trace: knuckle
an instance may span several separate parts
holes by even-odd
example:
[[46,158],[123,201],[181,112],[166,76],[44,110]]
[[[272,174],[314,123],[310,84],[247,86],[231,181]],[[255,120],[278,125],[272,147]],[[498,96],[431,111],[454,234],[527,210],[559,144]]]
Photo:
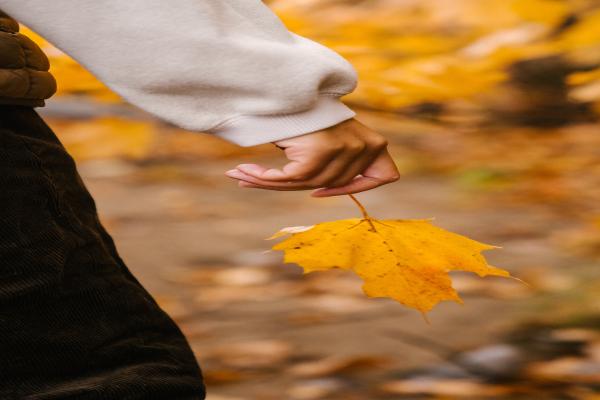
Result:
[[366,143],[361,141],[356,141],[358,142],[349,143],[346,147],[347,150],[358,153],[363,151],[366,147]]
[[379,149],[383,149],[387,147],[389,143],[388,144],[388,140],[383,137],[378,137],[371,140],[371,147],[372,147],[379,150]]
[[344,144],[339,142],[334,142],[327,144],[325,147],[326,150],[332,153],[337,153],[342,152],[345,148]]

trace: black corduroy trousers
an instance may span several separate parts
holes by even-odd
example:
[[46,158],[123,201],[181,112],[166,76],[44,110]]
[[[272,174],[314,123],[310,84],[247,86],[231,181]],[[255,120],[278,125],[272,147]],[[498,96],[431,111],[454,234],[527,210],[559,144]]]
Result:
[[78,175],[73,161],[51,130],[32,108],[0,105],[0,400],[107,399],[151,399],[188,400],[205,398],[200,368],[183,334],[132,275],[118,255],[112,240],[99,222],[94,202]]

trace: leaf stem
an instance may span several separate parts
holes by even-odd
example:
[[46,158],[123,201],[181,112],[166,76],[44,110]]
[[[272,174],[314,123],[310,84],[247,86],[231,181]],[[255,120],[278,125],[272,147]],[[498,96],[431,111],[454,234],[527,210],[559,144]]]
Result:
[[366,219],[370,218],[364,206],[358,201],[354,195],[350,194],[348,194],[348,195],[352,200],[359,208],[362,214],[364,219]]
[[350,194],[348,194],[348,195],[356,205],[357,205],[361,212],[363,216],[363,220],[367,221],[371,227],[372,231],[376,232],[377,231],[372,221],[372,219],[367,212],[365,207],[358,201],[354,195]]

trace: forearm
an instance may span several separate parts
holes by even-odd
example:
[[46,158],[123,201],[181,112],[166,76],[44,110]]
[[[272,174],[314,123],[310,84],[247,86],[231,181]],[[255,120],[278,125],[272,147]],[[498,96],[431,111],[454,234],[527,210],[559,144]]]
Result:
[[251,145],[278,140],[326,128],[352,117],[354,113],[336,98],[353,90],[356,80],[354,69],[341,57],[327,48],[288,32],[278,19],[258,0],[176,0],[169,2],[161,0],[25,0],[0,0],[0,8],[38,32],[85,66],[101,80],[128,101],[170,122],[189,130],[210,132],[242,145]]

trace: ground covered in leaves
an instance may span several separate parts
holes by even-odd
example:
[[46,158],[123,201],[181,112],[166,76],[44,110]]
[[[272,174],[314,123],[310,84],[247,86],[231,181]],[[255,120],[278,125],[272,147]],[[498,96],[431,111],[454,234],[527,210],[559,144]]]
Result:
[[600,146],[599,126],[591,124],[542,131],[511,129],[477,133],[370,112],[361,112],[360,119],[389,135],[393,152],[405,176],[399,183],[358,196],[375,218],[435,218],[436,225],[504,248],[488,254],[490,261],[531,284],[498,278],[482,278],[453,272],[454,286],[461,294],[467,305],[445,302],[429,313],[430,325],[418,313],[388,299],[368,299],[360,291],[360,278],[342,271],[316,272],[303,276],[299,267],[282,264],[282,254],[267,251],[273,243],[263,240],[283,226],[308,225],[328,220],[361,217],[350,198],[312,199],[305,193],[269,192],[241,189],[222,174],[232,166],[251,159],[273,165],[281,161],[279,151],[269,146],[244,150],[206,136],[177,132],[151,121],[95,120],[78,108],[81,120],[65,119],[64,109],[75,110],[63,99],[51,104],[44,112],[79,162],[81,172],[98,202],[100,213],[130,267],[186,332],[204,369],[212,400],[468,398],[521,399],[594,399],[600,384],[600,310],[597,303],[600,231],[598,224],[596,173],[578,169]]

